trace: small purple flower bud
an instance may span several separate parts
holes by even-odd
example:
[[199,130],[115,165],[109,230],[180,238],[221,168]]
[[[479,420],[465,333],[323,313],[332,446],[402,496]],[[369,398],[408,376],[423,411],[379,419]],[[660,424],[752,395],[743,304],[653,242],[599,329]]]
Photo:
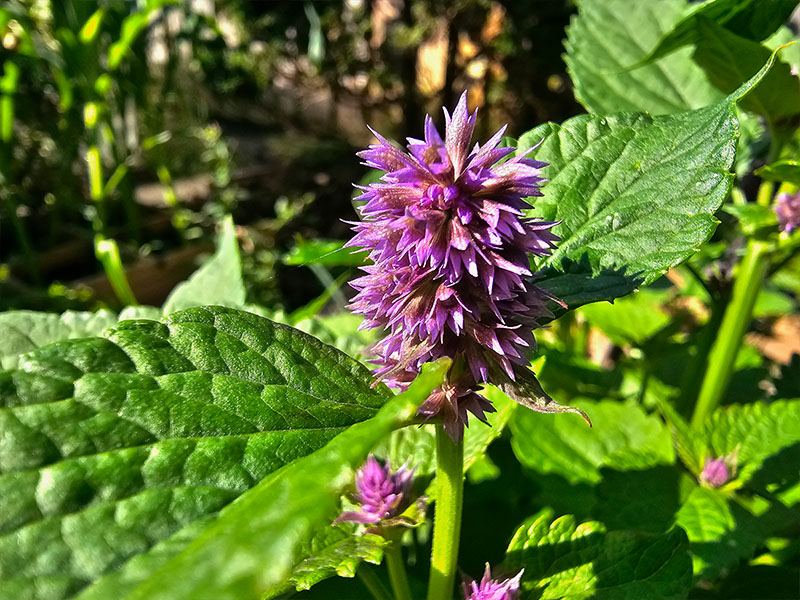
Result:
[[780,226],[781,230],[790,233],[795,229],[800,227],[800,191],[793,194],[785,193],[781,193],[777,195],[774,207]]
[[384,467],[371,454],[364,465],[356,472],[356,493],[353,498],[358,505],[358,510],[344,512],[336,519],[335,523],[345,522],[349,521],[358,523],[375,525],[398,516],[412,503],[410,494],[413,483],[413,469],[408,469],[404,466],[399,468],[396,472],[392,472],[388,461]]
[[731,474],[725,458],[719,458],[715,459],[707,459],[702,472],[700,476],[700,480],[712,488],[717,488],[722,486],[728,482],[731,478]]
[[520,595],[520,582],[523,571],[521,571],[511,579],[497,580],[491,578],[490,567],[487,562],[483,577],[480,583],[473,581],[466,581],[462,584],[465,600],[517,600]]

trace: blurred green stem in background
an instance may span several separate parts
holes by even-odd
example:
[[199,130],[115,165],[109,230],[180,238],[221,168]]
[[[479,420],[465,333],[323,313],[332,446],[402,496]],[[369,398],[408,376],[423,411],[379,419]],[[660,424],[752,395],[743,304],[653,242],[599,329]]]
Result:
[[733,371],[735,360],[745,333],[752,317],[752,312],[768,266],[768,243],[751,238],[748,243],[746,253],[739,266],[734,285],[731,301],[727,306],[715,341],[711,349],[707,368],[691,420],[692,427],[697,428],[701,427],[711,413],[716,409],[725,393]]
[[118,247],[114,240],[105,238],[101,235],[95,236],[95,252],[96,256],[101,263],[108,279],[117,297],[123,306],[136,306],[138,303],[129,284],[122,264]]

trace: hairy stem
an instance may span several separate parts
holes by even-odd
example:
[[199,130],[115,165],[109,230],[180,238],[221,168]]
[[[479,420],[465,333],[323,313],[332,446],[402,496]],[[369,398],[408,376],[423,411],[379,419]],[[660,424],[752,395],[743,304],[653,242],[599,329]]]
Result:
[[748,325],[752,317],[752,311],[768,265],[768,247],[765,242],[751,239],[748,244],[746,253],[739,267],[733,289],[732,298],[726,309],[715,341],[709,356],[708,365],[694,410],[691,423],[694,428],[700,427],[718,405],[726,390],[732,374],[735,360]]
[[444,430],[442,425],[436,425],[436,455],[437,459],[436,484],[436,499],[432,555],[427,600],[452,600],[460,538],[461,519],[463,500],[463,441],[454,442]]
[[388,548],[385,553],[390,580],[395,600],[412,600],[412,596],[410,590],[400,543],[400,539],[395,539]]

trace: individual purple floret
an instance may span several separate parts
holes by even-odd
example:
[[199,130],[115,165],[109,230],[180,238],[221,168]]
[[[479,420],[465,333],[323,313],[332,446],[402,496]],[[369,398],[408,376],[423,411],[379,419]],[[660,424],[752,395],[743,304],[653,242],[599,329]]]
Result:
[[374,525],[398,517],[411,503],[411,488],[413,484],[413,469],[408,469],[404,466],[399,468],[396,472],[392,472],[388,460],[384,467],[371,454],[364,465],[356,472],[356,493],[353,498],[358,505],[358,510],[344,512],[336,519],[335,523],[346,522],[353,522]]
[[795,229],[800,227],[800,191],[793,194],[785,193],[781,193],[776,196],[775,209],[781,230],[790,233]]
[[487,562],[483,577],[479,583],[475,581],[464,582],[462,586],[465,598],[465,600],[518,600],[520,593],[520,582],[523,571],[521,571],[511,579],[497,580],[491,578],[490,567]]
[[715,459],[707,459],[702,472],[700,476],[700,480],[713,488],[717,488],[722,486],[728,482],[731,478],[731,473],[725,458],[719,458]]
[[536,347],[533,332],[543,318],[553,318],[545,303],[550,296],[530,283],[529,255],[548,256],[559,239],[550,230],[556,223],[524,217],[531,207],[525,198],[541,196],[543,162],[513,154],[513,147],[498,147],[506,127],[502,128],[483,145],[470,148],[477,113],[468,114],[466,95],[462,95],[451,117],[445,109],[446,130],[443,140],[429,116],[425,120],[424,140],[409,138],[408,152],[401,151],[375,132],[378,142],[358,154],[367,166],[385,171],[381,181],[361,188],[361,221],[349,246],[367,248],[373,264],[364,268],[367,274],[352,282],[358,293],[349,307],[365,317],[363,328],[381,327],[389,333],[372,347],[377,377],[393,387],[405,388],[425,363],[446,356],[454,360],[446,384],[432,394],[419,410],[422,415],[441,417],[451,438],[461,439],[468,411],[484,421],[486,412],[494,412],[492,404],[475,392],[496,373],[514,382],[518,370],[530,366],[526,353]]

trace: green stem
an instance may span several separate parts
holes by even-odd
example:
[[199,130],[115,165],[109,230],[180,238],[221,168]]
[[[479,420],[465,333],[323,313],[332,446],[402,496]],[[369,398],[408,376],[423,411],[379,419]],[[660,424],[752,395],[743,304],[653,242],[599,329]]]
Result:
[[768,246],[765,242],[751,239],[748,244],[746,253],[739,267],[733,289],[731,301],[724,313],[717,337],[709,355],[708,365],[694,410],[691,423],[694,428],[699,428],[718,405],[726,390],[733,371],[734,362],[738,353],[742,339],[752,318],[752,311],[768,265]]
[[383,583],[371,567],[365,564],[359,566],[356,574],[371,594],[376,600],[392,600],[390,595]]
[[395,600],[412,600],[412,596],[410,590],[404,562],[402,554],[402,550],[399,539],[395,539],[387,549],[385,553],[393,593]]
[[427,600],[452,600],[458,557],[463,499],[463,441],[454,442],[444,430],[443,425],[436,425],[437,458],[436,485],[436,498],[432,555]]

